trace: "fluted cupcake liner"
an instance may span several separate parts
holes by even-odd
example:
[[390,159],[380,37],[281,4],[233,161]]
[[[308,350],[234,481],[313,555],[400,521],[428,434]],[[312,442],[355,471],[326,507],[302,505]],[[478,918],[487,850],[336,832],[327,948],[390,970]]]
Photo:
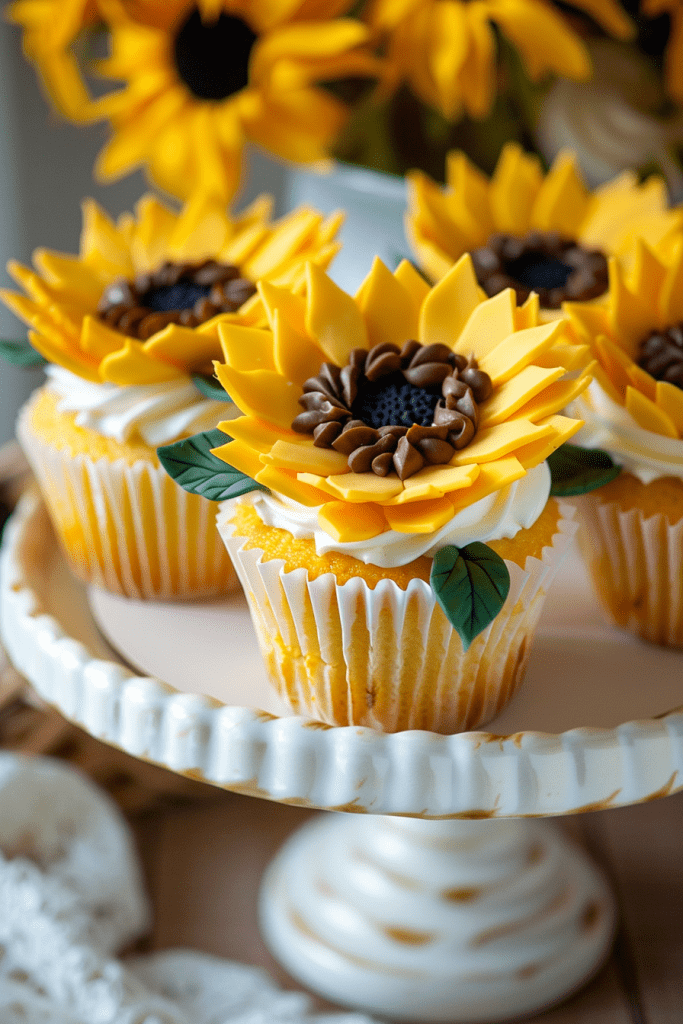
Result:
[[591,573],[597,594],[606,613],[615,624],[632,630],[651,643],[683,648],[683,520],[672,525],[662,513],[646,516],[639,508],[623,511],[617,502],[603,502],[598,493],[584,496],[578,504],[583,528],[580,533],[580,543]]
[[524,569],[507,561],[511,579],[510,593],[500,613],[464,652],[461,639],[446,618],[427,582],[414,578],[404,591],[393,580],[383,580],[372,590],[360,576],[340,585],[331,573],[309,580],[306,567],[285,572],[282,559],[264,560],[262,550],[245,546],[245,538],[232,535],[233,501],[221,506],[218,525],[249,602],[252,618],[271,681],[293,711],[336,725],[364,725],[387,732],[415,729],[452,733],[474,729],[495,717],[516,692],[524,675],[534,632],[548,588],[574,534],[573,509],[563,504],[552,546],[544,549],[541,559],[528,557]]
[[85,455],[72,455],[45,442],[30,427],[30,407],[25,407],[18,420],[17,434],[43,494],[51,518],[73,572],[85,582],[131,598],[163,600],[184,600],[214,597],[236,587],[235,573],[215,527],[216,504],[180,489],[159,465],[141,459],[130,465],[124,460],[92,459]]

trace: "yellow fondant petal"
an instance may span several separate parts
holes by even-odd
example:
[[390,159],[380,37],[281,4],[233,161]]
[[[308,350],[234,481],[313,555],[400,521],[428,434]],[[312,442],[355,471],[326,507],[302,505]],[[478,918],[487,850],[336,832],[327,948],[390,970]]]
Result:
[[310,507],[316,507],[326,502],[329,498],[325,492],[317,489],[302,481],[299,476],[271,465],[265,465],[257,475],[255,479],[264,486],[269,488],[279,495]]
[[516,449],[550,433],[552,428],[533,424],[529,421],[519,418],[502,424],[478,431],[473,441],[453,457],[451,465],[461,466],[471,463],[488,463],[509,454],[514,454]]
[[308,284],[308,305],[306,317],[307,330],[310,337],[322,351],[327,359],[338,366],[344,366],[348,360],[349,353],[355,348],[368,348],[368,340],[364,319],[355,301],[338,287],[321,269],[312,264],[307,265]]
[[559,412],[582,393],[589,384],[591,377],[590,373],[584,373],[581,377],[571,380],[559,380],[551,384],[540,393],[517,410],[516,415],[537,423],[549,416]]
[[292,421],[302,410],[298,403],[301,390],[299,386],[287,381],[278,374],[269,370],[237,371],[227,365],[215,364],[215,369],[218,379],[237,406],[245,414],[269,421],[286,429],[290,429]]
[[626,408],[640,426],[644,429],[663,436],[673,438],[678,438],[679,434],[671,417],[661,408],[635,388],[628,386],[626,390],[625,402]]
[[383,506],[384,512],[390,529],[400,533],[413,534],[425,534],[434,533],[452,519],[454,514],[453,504],[445,497],[425,500],[408,505]]
[[529,229],[532,210],[539,190],[543,181],[543,174],[538,157],[525,153],[517,143],[508,143],[503,148],[491,180],[490,193],[490,203],[496,230],[516,235],[522,235]]
[[121,346],[124,340],[122,334],[108,327],[100,320],[92,316],[86,316],[83,320],[81,335],[81,342],[82,350],[94,359],[99,361],[111,353],[117,351]]
[[419,305],[415,302],[412,296],[386,267],[379,258],[375,257],[372,268],[357,297],[357,303],[365,322],[370,347],[380,344],[390,343],[402,348],[406,341],[416,337],[418,330]]
[[562,320],[541,325],[516,332],[501,342],[479,361],[480,368],[489,374],[495,386],[508,380],[550,347],[553,343],[565,333],[566,328]]
[[249,416],[240,416],[233,419],[220,422],[217,427],[227,435],[253,448],[260,453],[269,453],[277,440],[290,441],[301,436],[293,432],[280,429],[271,423]]
[[222,461],[236,469],[252,479],[256,477],[263,467],[260,461],[258,453],[249,446],[244,444],[240,441],[234,440],[211,450],[212,454]]
[[272,332],[262,329],[242,326],[238,324],[223,324],[219,325],[218,332],[223,353],[227,364],[235,371],[252,371],[258,369],[268,371],[275,371],[275,362],[273,352],[274,338]]
[[198,370],[220,356],[221,346],[217,337],[207,332],[201,332],[174,324],[170,324],[142,344],[146,354],[156,359],[164,359],[187,370]]
[[151,357],[145,353],[141,344],[133,339],[127,338],[121,348],[105,357],[100,364],[100,376],[103,381],[123,386],[159,383],[179,378],[185,375],[182,369],[169,363]]
[[97,364],[89,361],[78,353],[72,354],[61,345],[56,343],[43,332],[28,331],[28,336],[33,348],[43,356],[47,361],[64,367],[77,375],[94,382],[98,382],[101,380]]
[[329,476],[348,472],[347,457],[333,449],[316,447],[311,440],[307,443],[303,439],[299,444],[278,439],[262,461],[296,472],[305,472],[323,476]]
[[509,456],[481,466],[478,476],[469,488],[459,491],[450,492],[448,496],[456,511],[470,505],[507,486],[525,475],[525,470],[516,457]]
[[472,353],[479,362],[500,343],[515,332],[515,292],[511,289],[505,289],[495,296],[481,303],[474,309],[457,341],[455,351],[468,357]]
[[302,474],[302,479],[314,486],[319,486],[333,495],[349,502],[373,502],[382,503],[392,498],[404,488],[402,483],[396,476],[378,477],[371,473],[350,473],[322,478],[309,474]]
[[382,507],[372,503],[354,505],[350,507],[345,501],[328,501],[318,511],[318,521],[322,529],[330,535],[336,542],[352,542],[374,538],[387,530],[387,523]]
[[574,155],[564,152],[556,158],[537,195],[531,215],[531,226],[542,231],[557,231],[566,238],[576,238],[581,223],[589,207],[589,195],[579,175]]
[[678,433],[679,437],[683,437],[683,391],[679,388],[669,382],[663,381],[657,381],[656,386],[656,405],[669,417]]
[[257,285],[271,330],[274,330],[276,311],[287,321],[296,332],[303,336],[306,332],[305,322],[306,310],[306,303],[302,297],[293,293],[290,289],[280,287],[268,281],[261,280]]
[[426,467],[404,481],[404,490],[386,502],[387,505],[401,505],[438,497],[470,486],[477,477],[481,468],[475,464],[465,466],[440,465]]
[[480,407],[480,429],[502,422],[518,411],[535,397],[552,383],[562,377],[564,372],[563,367],[546,369],[531,364],[521,370],[515,377],[501,385]]
[[309,378],[318,375],[325,360],[322,352],[307,336],[299,334],[291,325],[288,319],[278,309],[275,313],[273,332],[274,340],[274,358],[275,368],[285,379],[301,385]]
[[408,260],[402,259],[393,275],[411,297],[415,308],[420,309],[430,290],[430,285]]
[[635,363],[631,363],[627,368],[627,373],[631,384],[638,390],[652,401],[656,401],[656,381],[652,376]]
[[424,302],[420,314],[418,340],[424,345],[439,343],[454,348],[462,330],[480,301],[480,291],[469,254],[465,253],[432,290]]

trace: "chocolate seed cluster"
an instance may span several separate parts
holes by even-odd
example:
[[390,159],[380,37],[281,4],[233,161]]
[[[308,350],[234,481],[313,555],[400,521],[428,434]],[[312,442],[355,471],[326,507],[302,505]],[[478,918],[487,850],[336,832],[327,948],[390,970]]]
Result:
[[524,302],[532,291],[538,293],[541,307],[559,309],[563,301],[586,301],[604,293],[608,286],[608,267],[606,257],[599,250],[589,250],[571,240],[565,239],[555,232],[530,231],[523,236],[500,233],[491,234],[486,245],[473,251],[471,255],[478,282],[490,298],[508,287],[515,289],[518,304]]
[[672,326],[663,331],[653,331],[641,344],[638,365],[657,380],[665,381],[683,389],[683,323]]
[[492,393],[491,378],[478,368],[476,361],[454,353],[444,344],[423,345],[411,339],[402,348],[390,343],[377,344],[369,350],[353,349],[346,367],[324,362],[319,374],[305,381],[299,402],[305,410],[294,419],[292,427],[296,432],[313,434],[315,446],[335,449],[347,457],[349,467],[354,473],[370,472],[383,477],[394,471],[403,481],[427,465],[445,464],[472,440],[477,430],[479,416],[478,405]]
[[241,276],[238,267],[209,260],[198,264],[165,262],[155,273],[137,275],[134,281],[120,280],[109,286],[104,293],[97,310],[98,315],[108,326],[136,339],[145,340],[171,323],[194,328],[220,313],[236,311],[256,290],[254,284]]

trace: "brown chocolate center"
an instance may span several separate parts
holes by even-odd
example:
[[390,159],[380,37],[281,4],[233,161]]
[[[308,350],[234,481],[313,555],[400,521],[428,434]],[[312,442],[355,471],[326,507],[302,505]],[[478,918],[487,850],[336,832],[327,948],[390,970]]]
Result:
[[662,331],[653,331],[641,343],[638,365],[657,380],[669,382],[683,390],[683,322]]
[[427,465],[445,464],[475,436],[479,419],[478,405],[492,393],[491,377],[479,369],[474,358],[467,359],[441,344],[424,346],[412,339],[401,348],[390,343],[379,344],[368,350],[354,348],[345,367],[324,363],[319,374],[305,382],[299,403],[305,411],[293,419],[292,428],[297,432],[313,434],[315,446],[335,449],[346,456],[352,472],[370,472],[384,477],[394,470],[402,481]]
[[171,323],[194,328],[220,313],[234,312],[257,291],[254,284],[241,276],[238,267],[209,260],[200,263],[165,263],[154,273],[138,275],[134,281],[120,280],[109,286],[104,293],[97,310],[98,316],[109,326],[127,335],[144,341]]
[[608,266],[604,254],[597,250],[588,250],[574,241],[565,239],[555,232],[530,231],[524,237],[501,233],[491,235],[486,245],[471,252],[476,275],[481,286],[490,297],[509,287],[515,290],[518,304],[524,302],[532,291],[538,293],[541,307],[559,309],[563,301],[586,301],[604,293],[608,286]]

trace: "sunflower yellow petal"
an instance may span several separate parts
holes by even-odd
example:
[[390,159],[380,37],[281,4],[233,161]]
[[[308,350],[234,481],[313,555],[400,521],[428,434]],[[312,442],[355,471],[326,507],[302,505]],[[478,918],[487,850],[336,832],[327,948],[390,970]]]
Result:
[[494,425],[503,421],[519,410],[552,383],[562,377],[564,372],[562,367],[546,369],[530,365],[523,369],[514,377],[498,388],[480,407],[480,419],[479,424],[481,428]]
[[232,419],[220,422],[217,427],[229,437],[240,441],[244,444],[251,447],[259,453],[267,454],[278,440],[288,441],[297,440],[300,436],[291,431],[281,429],[268,422],[249,416],[239,416]]
[[464,466],[443,465],[427,466],[404,481],[404,489],[394,497],[386,501],[387,505],[401,505],[438,497],[470,486],[480,473],[480,467],[475,464]]
[[242,271],[249,279],[256,280],[279,269],[294,256],[303,250],[307,242],[312,238],[322,222],[322,216],[315,211],[302,207],[295,211],[276,225],[268,241],[263,245],[243,264]]
[[403,259],[394,272],[394,276],[398,282],[402,285],[406,292],[411,296],[414,307],[420,309],[430,290],[430,285],[408,260]]
[[218,331],[220,342],[226,362],[233,370],[241,371],[260,370],[275,371],[275,363],[273,351],[274,339],[271,332],[258,328],[246,327],[233,323],[224,323],[219,325]]
[[[660,309],[664,324],[673,324],[683,322],[683,236],[677,240],[673,249],[661,288]],[[652,287],[654,274],[649,277],[648,284]]]
[[290,289],[280,287],[266,280],[260,280],[257,285],[271,330],[274,329],[276,311],[285,318],[293,329],[303,337],[306,333],[305,319],[306,313],[306,303],[302,297],[293,293]]
[[474,309],[454,347],[456,352],[468,357],[472,353],[479,362],[497,346],[516,331],[515,312],[516,308],[515,293],[510,287],[481,303]]
[[423,304],[420,314],[418,340],[424,345],[439,343],[454,348],[462,330],[480,301],[480,292],[470,257],[466,252],[431,291]]
[[365,322],[370,347],[385,343],[393,343],[401,349],[406,341],[416,336],[418,328],[419,305],[414,301],[411,295],[399,282],[378,257],[375,257],[371,271],[363,285],[356,300]]
[[122,334],[108,327],[100,320],[93,316],[86,316],[83,320],[81,335],[81,344],[82,350],[94,359],[98,361],[121,348],[124,341]]
[[295,474],[286,470],[282,470],[272,465],[265,465],[255,477],[258,482],[272,490],[279,495],[310,507],[316,507],[328,501],[328,494],[308,484],[301,479],[301,475]]
[[627,373],[631,384],[638,390],[652,401],[656,403],[656,381],[652,376],[635,363],[632,362],[627,368]]
[[101,361],[99,369],[101,379],[106,382],[124,386],[159,383],[179,378],[185,375],[182,369],[172,364],[151,357],[143,350],[143,346],[133,339],[127,338],[119,350],[108,355]]
[[235,440],[210,450],[211,453],[222,461],[243,473],[251,479],[255,479],[256,475],[264,468],[259,458],[259,454],[250,447],[237,440]]
[[393,506],[384,506],[384,512],[390,529],[400,533],[413,534],[427,534],[435,532],[453,518],[454,512],[453,505],[446,496],[419,501],[409,505]]
[[612,341],[605,336],[599,336],[593,344],[601,366],[616,392],[620,395],[619,402],[623,404],[625,392],[631,381],[629,371],[632,361],[628,355]]
[[33,255],[33,261],[38,270],[53,284],[61,287],[69,293],[79,297],[85,302],[96,306],[102,296],[103,284],[99,277],[79,258],[45,249],[37,249]]
[[241,411],[258,419],[263,419],[288,430],[296,416],[302,411],[298,401],[301,391],[299,386],[282,378],[277,372],[266,370],[238,371],[227,365],[214,363],[216,374],[221,384]]
[[[615,260],[610,258],[610,296],[613,320],[612,329],[615,336],[619,339],[619,343],[633,359],[636,355],[639,344],[655,326],[664,326],[664,322],[658,317],[650,302],[644,302],[639,294],[632,292],[625,281],[623,272]],[[647,282],[642,282],[642,287],[647,288]]]
[[463,490],[449,492],[448,496],[456,512],[462,508],[467,507],[523,477],[525,473],[525,469],[515,456],[507,456],[479,466],[480,471],[471,486]]
[[544,352],[536,356],[534,360],[535,365],[546,368],[561,367],[570,372],[586,366],[590,359],[590,345],[559,341],[553,344]]
[[328,501],[318,510],[318,521],[321,528],[338,542],[353,542],[372,538],[386,531],[388,525],[382,507],[373,503],[350,505],[342,501]]
[[583,425],[583,421],[561,416],[551,416],[545,422],[553,427],[552,432],[545,437],[520,448],[516,452],[516,458],[526,470],[531,469],[543,462],[562,444],[571,439]]
[[563,321],[556,321],[512,333],[479,361],[480,368],[489,374],[495,387],[517,374],[537,356],[547,350],[554,341],[564,333],[565,327]]
[[114,276],[133,277],[134,271],[127,244],[111,220],[93,199],[87,199],[82,203],[83,225],[80,244],[81,257],[93,265],[105,269]]
[[632,386],[628,386],[626,390],[625,403],[627,410],[641,427],[656,434],[672,438],[678,438],[678,431],[672,418],[661,408],[650,399]]
[[[162,359],[188,370],[198,370],[220,356],[221,346],[217,337],[207,332],[201,332],[174,324],[170,324],[143,343],[144,353],[156,359]],[[255,360],[251,365],[258,365]]]
[[539,323],[540,303],[539,297],[537,293],[531,292],[525,301],[522,306],[517,307],[515,311],[515,327],[519,330],[535,326]]
[[172,211],[151,194],[147,194],[140,199],[136,206],[137,223],[133,222],[130,246],[132,260],[137,272],[151,272],[157,269],[168,256],[168,245],[178,218]]
[[520,418],[478,431],[473,441],[452,458],[451,465],[460,466],[472,463],[484,463],[491,462],[509,454],[515,454],[515,450],[552,432],[552,427],[536,425],[527,420]]
[[354,348],[369,348],[366,326],[361,312],[353,298],[343,291],[319,268],[310,262],[307,266],[308,294],[308,303],[306,315],[306,324],[308,335],[322,351],[327,359],[338,366],[343,366],[347,363],[349,354]]
[[591,381],[591,372],[586,372],[580,377],[573,380],[558,380],[547,387],[539,394],[518,409],[515,415],[537,423],[549,416],[559,412],[583,392]]
[[496,230],[516,235],[522,235],[529,229],[532,210],[538,193],[543,181],[543,175],[540,163],[537,157],[525,153],[517,143],[508,143],[503,148],[491,180],[490,193],[490,206]]
[[99,382],[100,380],[97,364],[90,361],[76,350],[72,351],[67,350],[44,334],[29,330],[28,335],[32,347],[44,357],[48,362],[60,365],[69,370],[73,373],[90,381]]
[[302,385],[308,378],[316,376],[319,372],[324,362],[324,356],[320,349],[310,341],[306,335],[302,336],[293,329],[287,319],[278,310],[275,315],[274,334],[274,356],[275,368],[284,378],[297,384]]
[[35,302],[44,306],[49,304],[53,298],[53,291],[43,279],[31,269],[14,260],[9,260],[7,264],[7,271],[14,280],[24,288]]
[[322,476],[337,475],[348,471],[347,457],[332,449],[316,447],[311,440],[297,442],[290,442],[278,439],[273,445],[262,461],[268,464],[272,464],[280,468],[294,471],[298,473],[310,473]]
[[580,224],[589,206],[589,194],[579,175],[575,158],[566,151],[558,155],[538,192],[531,215],[531,226],[542,231],[557,231],[565,237],[576,238]]
[[199,193],[188,201],[178,217],[168,243],[168,250],[175,258],[191,262],[200,262],[204,259],[215,256],[222,248],[228,232],[228,228],[224,204],[218,197]]
[[349,502],[374,502],[383,503],[394,497],[403,489],[403,484],[396,476],[379,477],[371,473],[356,473],[350,472],[345,474],[332,476],[325,478],[310,474],[301,474],[301,479],[313,486],[318,486],[333,496]]
[[669,382],[663,381],[657,381],[656,388],[656,404],[670,419],[674,425],[678,433],[679,437],[683,437],[683,391],[679,388]]

